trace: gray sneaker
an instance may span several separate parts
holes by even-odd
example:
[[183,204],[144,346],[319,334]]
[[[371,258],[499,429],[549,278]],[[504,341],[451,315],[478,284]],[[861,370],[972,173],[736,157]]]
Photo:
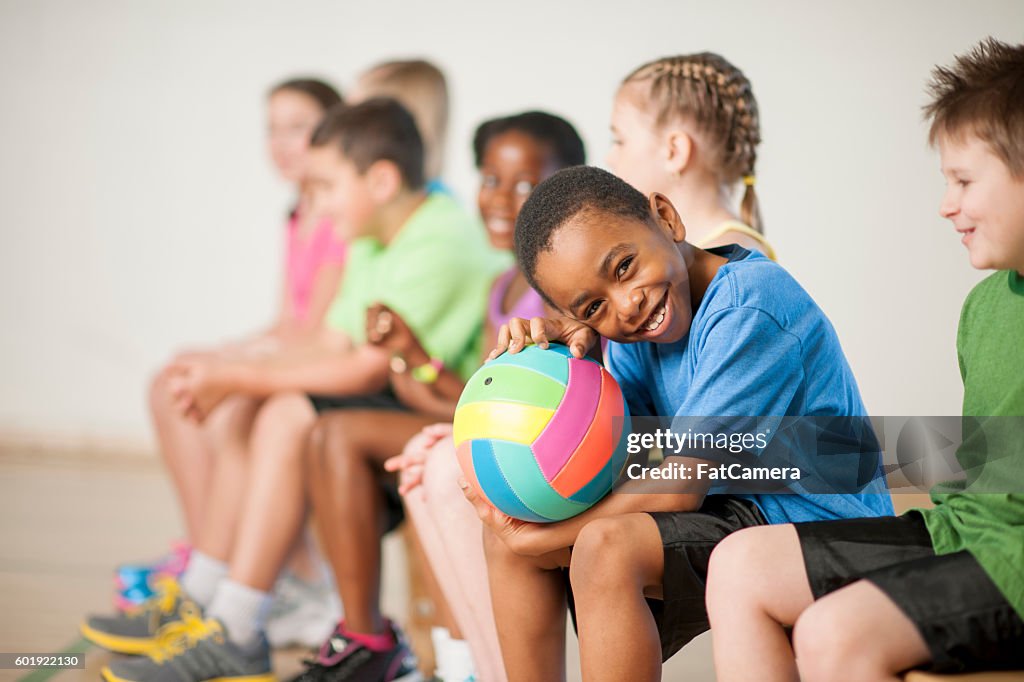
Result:
[[102,669],[102,676],[108,682],[201,682],[205,681],[274,682],[270,660],[270,648],[264,636],[250,649],[245,649],[231,642],[222,623],[214,618],[203,620],[197,615],[187,614],[182,621],[167,625],[158,636],[159,648],[147,657],[117,660]]
[[186,596],[174,578],[165,578],[157,581],[155,594],[139,606],[114,616],[89,616],[80,626],[81,634],[90,642],[113,652],[125,654],[147,654],[155,648],[157,632],[167,624],[181,619],[181,612],[183,608],[192,612],[200,613],[199,607]]

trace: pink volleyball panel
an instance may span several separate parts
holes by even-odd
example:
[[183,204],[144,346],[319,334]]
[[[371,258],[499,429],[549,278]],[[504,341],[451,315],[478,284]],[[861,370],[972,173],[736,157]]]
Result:
[[602,367],[591,361],[570,358],[568,383],[561,403],[542,432],[535,441],[532,448],[538,463],[547,480],[553,480],[580,444],[590,427],[601,394],[602,380]]
[[587,433],[563,467],[551,482],[552,487],[564,497],[569,498],[576,494],[596,477],[611,457],[620,439],[622,427],[616,420],[617,416],[620,422],[624,408],[621,391],[611,374],[604,370],[602,374],[602,386],[597,407]]

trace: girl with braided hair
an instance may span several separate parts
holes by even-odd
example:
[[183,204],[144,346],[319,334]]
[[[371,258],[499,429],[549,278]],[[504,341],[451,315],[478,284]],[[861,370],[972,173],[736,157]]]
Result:
[[[755,167],[760,134],[758,107],[749,81],[740,70],[716,53],[700,53],[661,58],[638,67],[624,79],[614,101],[611,125],[614,142],[607,159],[608,168],[645,194],[656,192],[666,195],[679,211],[688,231],[688,241],[704,249],[734,243],[749,249],[755,249],[774,259],[774,250],[765,238],[755,190]],[[743,194],[738,216],[730,205],[734,188],[742,182]]]

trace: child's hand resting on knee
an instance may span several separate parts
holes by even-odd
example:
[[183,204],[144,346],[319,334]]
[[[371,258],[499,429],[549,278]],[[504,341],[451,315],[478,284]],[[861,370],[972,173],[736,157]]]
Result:
[[425,461],[430,451],[439,441],[452,435],[453,428],[451,423],[438,423],[426,427],[408,441],[401,454],[393,457],[385,461],[384,466],[385,470],[391,472],[399,471],[399,494],[404,495],[422,484]]
[[226,370],[223,364],[215,360],[194,358],[187,360],[177,360],[168,370],[168,381],[175,404],[182,414],[198,422],[202,422],[231,392]]
[[598,341],[598,335],[594,330],[580,322],[565,317],[551,318],[535,317],[529,320],[518,318],[512,318],[499,329],[496,346],[487,359],[492,360],[506,351],[515,354],[531,342],[546,350],[550,341],[565,343],[576,358],[583,358]]

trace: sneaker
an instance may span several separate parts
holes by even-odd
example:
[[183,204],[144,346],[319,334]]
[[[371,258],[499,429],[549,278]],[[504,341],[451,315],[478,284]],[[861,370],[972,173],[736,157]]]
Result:
[[431,636],[435,657],[436,664],[433,682],[479,682],[468,643],[464,640],[452,638],[449,631],[443,627],[432,627]]
[[269,645],[263,637],[250,649],[245,649],[231,642],[222,623],[214,618],[203,620],[199,611],[188,608],[182,610],[182,620],[170,623],[162,628],[158,636],[158,646],[148,657],[117,660],[102,668],[101,673],[106,682],[200,682],[204,681],[271,682],[275,680],[271,670]]
[[417,668],[417,661],[398,628],[388,620],[387,625],[395,640],[394,646],[383,652],[373,651],[351,638],[344,629],[344,622],[339,625],[323,645],[315,659],[305,661],[306,669],[291,682],[418,682],[422,679]]
[[115,590],[115,607],[121,610],[127,610],[142,603],[153,595],[153,587],[158,579],[164,577],[171,577],[178,579],[187,565],[192,547],[187,542],[175,541],[172,545],[170,552],[151,564],[124,564],[117,567],[114,578]]
[[164,626],[181,618],[180,611],[186,605],[197,613],[200,609],[183,592],[177,581],[171,578],[161,578],[155,583],[156,594],[142,604],[116,616],[91,616],[80,626],[81,634],[90,642],[113,652],[127,654],[146,654],[154,649],[157,632]]
[[317,647],[329,636],[341,617],[341,603],[327,579],[315,584],[307,582],[287,571],[275,584],[274,597],[266,625],[266,635],[272,647],[277,648],[296,645],[309,649]]

